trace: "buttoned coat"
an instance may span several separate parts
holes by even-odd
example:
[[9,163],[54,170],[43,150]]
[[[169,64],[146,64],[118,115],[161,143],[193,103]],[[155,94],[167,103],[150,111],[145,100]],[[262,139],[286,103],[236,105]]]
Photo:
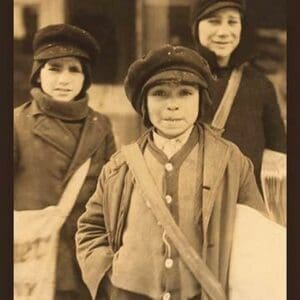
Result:
[[[227,289],[228,274],[231,244],[237,203],[242,203],[264,212],[264,205],[257,187],[253,171],[253,166],[249,159],[244,156],[234,144],[221,138],[208,127],[204,126],[204,135],[203,182],[198,184],[202,189],[202,218],[199,218],[199,224],[203,230],[203,252],[199,253],[221,283],[225,290]],[[122,236],[129,207],[131,192],[135,182],[121,151],[113,156],[108,164],[103,169],[98,181],[96,191],[87,204],[85,213],[80,217],[78,224],[78,231],[76,235],[77,255],[84,279],[94,299],[96,299],[100,283],[105,274],[111,267],[113,256],[122,244]],[[142,147],[146,143],[149,131],[137,143]],[[205,293],[202,299],[208,299]]]
[[77,227],[77,219],[83,213],[86,202],[95,190],[98,176],[103,166],[109,159],[115,148],[114,140],[109,120],[104,116],[90,109],[83,124],[79,142],[73,135],[62,123],[59,119],[53,118],[46,115],[40,110],[35,101],[30,101],[14,110],[14,210],[34,210],[57,204],[68,181],[81,164],[91,157],[91,164],[86,178],[77,198],[74,206],[62,229],[59,247],[57,274],[57,289],[68,290],[75,290],[79,288],[81,280],[75,274],[80,274],[75,255],[75,248],[74,237]]

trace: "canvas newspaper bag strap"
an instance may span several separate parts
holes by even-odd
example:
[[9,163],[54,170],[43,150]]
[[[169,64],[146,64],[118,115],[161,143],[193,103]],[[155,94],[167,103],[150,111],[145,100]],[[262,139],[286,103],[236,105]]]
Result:
[[242,65],[232,71],[228,84],[222,99],[212,121],[211,126],[216,129],[223,130],[226,122],[228,118],[233,102],[240,84],[243,72],[244,67],[244,63]]
[[56,263],[57,259],[58,243],[61,229],[72,209],[89,170],[91,157],[82,164],[72,176],[67,185],[58,204],[39,210],[14,211],[14,300],[53,300],[55,296]]
[[146,165],[141,151],[136,143],[122,147],[122,153],[124,154],[129,167],[134,177],[140,188],[144,199],[149,202],[152,212],[165,231],[167,235],[171,240],[176,248],[185,264],[186,264],[201,286],[210,297],[215,300],[225,300],[226,298],[225,292],[220,283],[212,272],[190,244],[186,237],[177,225],[169,211],[165,205],[161,195]]

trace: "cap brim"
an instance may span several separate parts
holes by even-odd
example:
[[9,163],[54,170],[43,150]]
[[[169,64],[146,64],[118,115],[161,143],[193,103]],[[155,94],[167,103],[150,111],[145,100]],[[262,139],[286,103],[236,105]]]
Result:
[[70,56],[81,57],[86,59],[90,59],[89,55],[86,52],[79,48],[73,46],[65,45],[59,45],[55,44],[55,45],[50,44],[40,49],[38,49],[34,55],[34,60],[42,60],[56,58]]
[[198,85],[204,88],[208,87],[207,83],[203,77],[198,74],[193,73],[189,71],[183,70],[167,70],[154,75],[145,83],[143,88],[144,90],[155,84],[171,81],[180,83],[185,84]]

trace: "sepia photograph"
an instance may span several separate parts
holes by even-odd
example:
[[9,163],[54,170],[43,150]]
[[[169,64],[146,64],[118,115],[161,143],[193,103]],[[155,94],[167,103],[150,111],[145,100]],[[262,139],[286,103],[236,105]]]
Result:
[[287,290],[287,0],[13,0],[13,143],[13,300],[287,300]]

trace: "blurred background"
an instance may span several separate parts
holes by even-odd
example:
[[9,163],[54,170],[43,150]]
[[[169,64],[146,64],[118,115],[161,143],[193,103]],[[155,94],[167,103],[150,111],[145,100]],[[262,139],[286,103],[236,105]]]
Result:
[[[135,113],[126,99],[122,84],[129,65],[137,58],[142,56],[149,50],[166,43],[175,45],[180,44],[193,48],[193,43],[189,25],[189,8],[191,0],[43,0],[14,0],[14,107],[18,106],[29,100],[29,78],[32,61],[32,40],[36,30],[49,24],[62,23],[69,23],[80,27],[91,33],[100,43],[102,51],[98,58],[94,72],[94,83],[89,91],[90,97],[90,105],[95,109],[109,116],[112,122],[116,138],[117,146],[133,141],[144,130],[140,119]],[[268,76],[273,83],[277,94],[283,120],[286,124],[286,46],[287,42],[286,21],[286,0],[247,0],[247,13],[255,31],[255,46],[257,54],[253,64]]]

